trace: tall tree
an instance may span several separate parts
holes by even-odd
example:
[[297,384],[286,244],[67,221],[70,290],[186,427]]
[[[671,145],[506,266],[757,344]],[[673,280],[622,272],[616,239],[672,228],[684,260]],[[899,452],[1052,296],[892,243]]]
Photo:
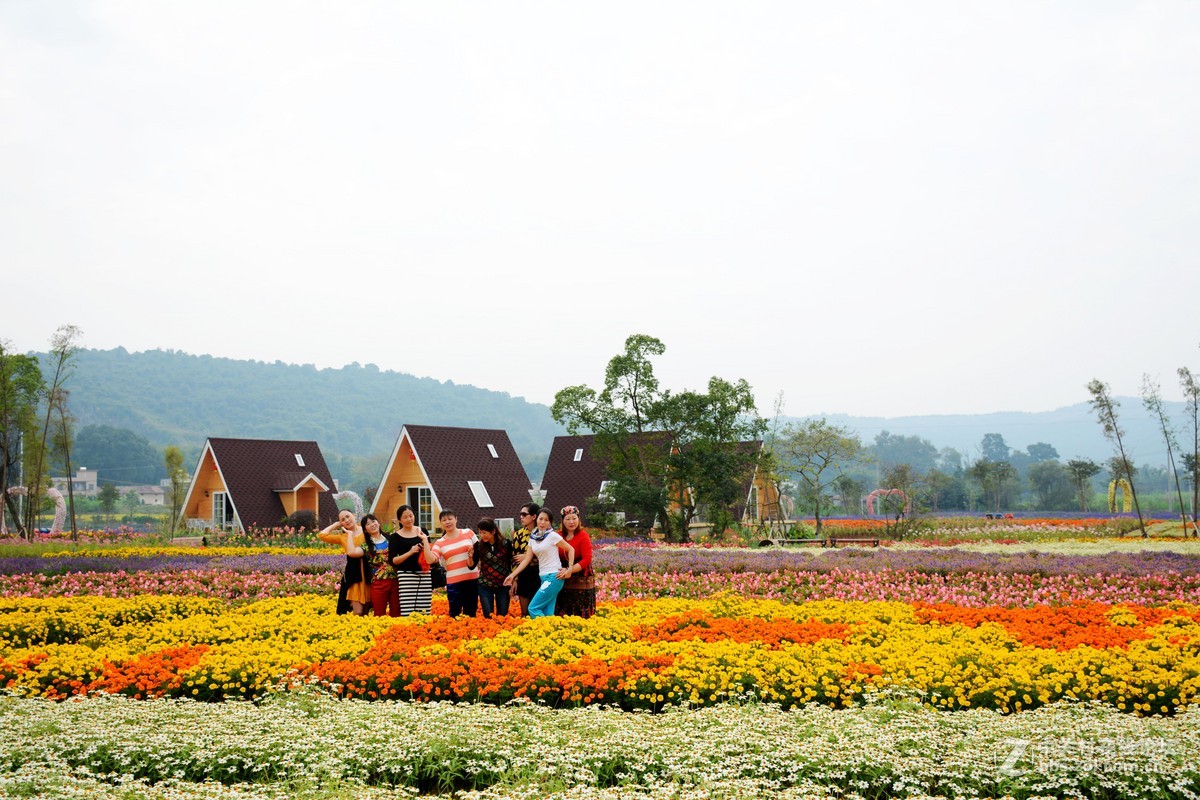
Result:
[[889,467],[901,464],[907,464],[918,472],[925,472],[937,466],[938,450],[931,442],[918,436],[908,436],[893,434],[883,429],[875,438],[871,447],[872,454],[877,463],[885,470]]
[[1185,468],[1190,474],[1192,494],[1192,513],[1194,523],[1200,510],[1200,483],[1197,472],[1200,467],[1200,385],[1188,368],[1182,367],[1177,370],[1186,400],[1186,409],[1191,418],[1193,437],[1193,448],[1189,459],[1185,459]]
[[6,507],[14,525],[21,535],[26,535],[21,513],[8,489],[13,486],[20,485],[22,441],[33,434],[36,424],[38,398],[43,388],[43,378],[36,357],[12,352],[10,342],[0,339],[0,494],[3,498],[4,507],[0,508],[1,515]]
[[1031,463],[1038,463],[1055,460],[1059,458],[1059,454],[1054,446],[1043,442],[1037,442],[1027,446],[1026,451]]
[[[676,394],[661,390],[650,359],[666,352],[661,340],[639,333],[626,339],[624,351],[611,359],[606,370],[604,387],[599,392],[582,384],[558,391],[551,410],[553,418],[573,433],[592,431],[597,454],[607,462],[611,481],[606,491],[615,506],[648,511],[674,539],[689,540],[688,526],[700,506],[727,510],[759,452],[743,444],[760,436],[766,425],[756,414],[751,387],[744,381],[731,382],[715,377],[710,379],[707,392],[686,391]],[[680,513],[674,524],[666,506],[673,496]]]
[[823,502],[826,498],[828,489],[848,465],[862,459],[864,455],[864,447],[858,435],[841,426],[831,425],[825,418],[807,421],[787,427],[777,445],[780,465],[796,477],[812,499],[816,537],[822,536],[823,521],[821,514]]
[[980,459],[967,470],[967,474],[978,483],[985,497],[985,505],[990,505],[996,514],[1000,511],[1005,495],[1005,487],[1017,478],[1017,471],[1011,464],[1005,461],[992,461],[985,459]]
[[59,327],[51,338],[51,349],[49,354],[51,379],[45,388],[46,396],[46,412],[39,445],[33,457],[34,467],[27,480],[28,502],[26,510],[25,525],[27,532],[32,532],[39,512],[43,487],[47,442],[55,410],[53,399],[71,373],[75,356],[78,351],[78,340],[82,333],[81,329],[73,325],[64,325]]
[[[1188,525],[1187,510],[1183,498],[1174,453],[1179,449],[1173,428],[1167,417],[1161,397],[1161,391],[1158,383],[1152,380],[1148,374],[1143,374],[1142,392],[1143,404],[1156,418],[1167,449],[1168,463],[1174,478],[1183,526],[1184,535],[1186,538]],[[1193,517],[1193,528],[1196,521]]]
[[119,491],[115,485],[110,483],[105,483],[100,488],[97,495],[98,502],[102,511],[106,517],[106,521],[111,521],[111,516],[117,505],[121,496]]
[[1069,506],[1073,498],[1073,489],[1070,475],[1064,466],[1056,460],[1047,460],[1034,463],[1028,468],[1028,481],[1033,492],[1036,508],[1040,510],[1062,510]]
[[171,489],[170,501],[171,503],[170,534],[173,538],[179,526],[179,519],[181,508],[186,490],[186,472],[183,467],[183,454],[177,446],[171,445],[164,448],[164,462]]
[[1143,538],[1148,538],[1134,483],[1131,464],[1127,456],[1123,441],[1124,432],[1119,425],[1117,413],[1119,402],[1113,397],[1107,384],[1095,378],[1088,385],[1088,390],[1092,397],[1090,403],[1105,434],[1115,447],[1119,458],[1125,469],[1125,478],[1129,481],[1130,490],[1139,521],[1139,525]]
[[1008,462],[1011,455],[1011,450],[1000,433],[985,433],[980,444],[982,459],[993,462]]
[[1088,512],[1087,498],[1089,491],[1091,479],[1101,471],[1102,467],[1090,459],[1080,458],[1069,460],[1066,465],[1066,469],[1077,489],[1081,512]]

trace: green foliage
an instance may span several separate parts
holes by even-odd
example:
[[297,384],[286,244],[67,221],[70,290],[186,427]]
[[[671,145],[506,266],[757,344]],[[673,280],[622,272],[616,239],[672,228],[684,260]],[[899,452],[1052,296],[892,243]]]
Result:
[[8,511],[15,526],[21,525],[16,505],[7,491],[8,487],[22,484],[21,443],[23,438],[32,442],[35,436],[38,400],[45,387],[37,358],[12,352],[10,343],[0,339],[0,494],[3,498],[5,508],[0,508],[0,515]]
[[1035,507],[1042,510],[1069,510],[1073,504],[1075,493],[1071,472],[1056,460],[1037,462],[1028,468],[1028,480],[1034,495]]
[[[557,393],[550,413],[573,434],[588,430],[594,434],[594,456],[608,464],[610,484],[606,490],[615,508],[656,520],[674,539],[688,541],[690,523],[702,506],[711,510],[716,526],[728,524],[744,482],[760,455],[758,448],[741,445],[765,431],[765,423],[757,414],[750,385],[743,380],[732,382],[716,377],[710,378],[706,392],[685,391],[676,394],[660,390],[651,359],[666,352],[663,343],[654,337],[636,333],[626,339],[624,351],[611,359],[606,367],[604,388],[599,391],[583,385],[567,387]],[[667,511],[668,500],[675,502],[679,512],[673,520]]]
[[106,479],[126,485],[146,485],[157,484],[160,479],[167,477],[159,453],[145,437],[127,428],[120,428],[109,425],[86,425],[79,430],[75,440],[72,457],[76,464],[97,470],[101,479]]
[[320,526],[316,513],[307,509],[299,509],[284,520],[284,526],[293,528],[298,530],[302,528],[308,532],[319,530]]
[[120,493],[116,486],[110,483],[105,483],[100,488],[97,497],[101,509],[106,516],[111,516],[115,510],[120,499]]
[[908,464],[920,474],[936,467],[939,454],[937,448],[929,441],[919,436],[907,436],[891,434],[888,430],[883,430],[876,436],[870,449],[872,457],[883,469],[900,464]]

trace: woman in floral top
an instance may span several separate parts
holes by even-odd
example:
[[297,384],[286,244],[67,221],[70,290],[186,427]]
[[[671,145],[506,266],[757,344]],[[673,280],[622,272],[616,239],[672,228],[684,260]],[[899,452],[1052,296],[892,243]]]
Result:
[[389,616],[396,617],[400,615],[400,610],[397,577],[395,568],[390,557],[392,546],[390,539],[382,533],[379,519],[371,514],[362,517],[361,526],[366,534],[366,541],[363,548],[367,550],[371,580],[371,599],[374,616],[382,616],[386,607]]
[[508,616],[510,596],[508,588],[504,586],[504,580],[511,568],[511,551],[492,518],[485,518],[478,521],[477,528],[479,540],[475,546],[474,562],[480,571],[479,588],[479,598],[484,618],[491,618],[493,611],[499,616]]

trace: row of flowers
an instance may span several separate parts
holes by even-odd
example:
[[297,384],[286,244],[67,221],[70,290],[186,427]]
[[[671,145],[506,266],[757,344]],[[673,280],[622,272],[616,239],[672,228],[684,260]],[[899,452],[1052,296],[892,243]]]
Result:
[[[828,599],[844,600],[951,603],[966,607],[1020,607],[1067,605],[1085,601],[1115,604],[1162,605],[1177,600],[1200,606],[1200,574],[1173,571],[1133,573],[1080,570],[1076,573],[931,572],[911,569],[863,570],[833,568],[828,570],[720,571],[671,572],[602,570],[597,576],[597,597],[602,603],[630,599],[678,598],[704,599],[727,590],[748,597],[797,603]],[[157,569],[152,571],[80,572],[51,575],[31,572],[0,576],[0,597],[72,597],[83,596],[132,597],[166,594],[215,598],[236,602],[310,594],[325,595],[331,605],[342,570],[327,565],[318,570]],[[438,593],[439,608],[446,601]]]
[[463,800],[570,798],[574,800],[695,800],[749,796],[777,800],[1002,797],[1024,800],[1076,797],[1187,797],[1200,791],[1195,753],[1200,742],[1200,709],[1169,719],[1143,719],[1097,705],[1055,705],[1016,716],[978,710],[945,716],[899,701],[835,712],[817,705],[790,712],[755,704],[647,715],[595,708],[556,711],[533,705],[388,704],[336,701],[309,690],[279,693],[260,703],[201,704],[177,700],[138,702],[111,696],[67,703],[0,697],[0,796],[47,797],[279,800],[327,800],[332,797],[387,798],[416,795]]
[[137,697],[178,696],[210,700],[261,696],[287,676],[310,677],[346,696],[370,699],[457,700],[495,704],[525,698],[552,705],[615,704],[627,709],[709,705],[751,696],[787,707],[814,703],[843,708],[897,687],[938,709],[987,708],[1008,714],[1064,699],[1095,700],[1142,715],[1171,715],[1200,700],[1200,606],[1181,604],[1158,608],[1092,603],[1033,609],[826,600],[794,605],[727,595],[704,601],[677,600],[627,601],[602,606],[593,619],[358,618],[333,616],[328,599],[311,596],[266,600],[235,608],[217,600],[189,597],[12,599],[0,601],[0,684],[19,694],[54,698],[108,691]]
[[[1164,573],[1200,575],[1200,545],[1180,542],[1163,545],[1138,543],[1117,548],[1101,544],[1088,553],[1086,544],[1074,543],[1050,551],[1029,545],[995,547],[881,548],[696,548],[665,545],[608,545],[595,548],[595,568],[601,572],[773,572],[783,570],[829,572],[837,570],[866,571],[908,570],[935,573],[990,573],[1154,575]],[[219,569],[231,571],[317,572],[341,568],[345,558],[328,546],[320,548],[196,549],[164,548],[117,548],[103,551],[55,552],[41,555],[0,557],[0,574],[126,571],[166,571],[196,569]]]

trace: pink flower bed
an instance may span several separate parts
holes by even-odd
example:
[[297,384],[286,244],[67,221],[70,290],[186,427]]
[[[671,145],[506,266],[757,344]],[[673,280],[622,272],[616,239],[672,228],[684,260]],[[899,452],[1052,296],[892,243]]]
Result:
[[0,597],[65,597],[81,595],[120,597],[170,594],[211,597],[232,600],[251,600],[302,594],[336,594],[340,573],[309,574],[253,571],[245,572],[218,570],[175,570],[156,572],[77,572],[60,575],[30,574],[0,575]]
[[[1087,601],[1159,606],[1176,600],[1200,605],[1200,575],[1169,572],[1149,575],[992,573],[974,572],[943,574],[906,570],[865,571],[836,569],[828,571],[716,572],[657,573],[649,572],[602,572],[597,575],[599,601],[664,597],[705,598],[721,591],[733,591],[746,596],[797,602],[821,599],[950,603],[964,607],[1058,605]],[[306,594],[335,594],[339,572],[308,573],[210,570],[144,572],[82,572],[59,575],[30,574],[0,575],[0,597],[37,597],[91,595],[122,597],[158,594],[195,595],[237,601]]]

